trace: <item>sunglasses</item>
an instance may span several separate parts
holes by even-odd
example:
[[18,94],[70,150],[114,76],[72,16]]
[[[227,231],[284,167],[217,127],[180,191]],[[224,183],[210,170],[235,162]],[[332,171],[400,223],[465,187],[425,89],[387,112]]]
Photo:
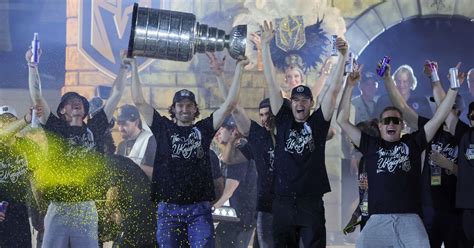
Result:
[[473,114],[469,116],[470,121],[471,120],[474,120],[474,114]]
[[400,118],[396,117],[386,117],[382,119],[382,123],[385,125],[390,125],[388,124],[393,123],[394,125],[398,125],[401,124],[402,120]]

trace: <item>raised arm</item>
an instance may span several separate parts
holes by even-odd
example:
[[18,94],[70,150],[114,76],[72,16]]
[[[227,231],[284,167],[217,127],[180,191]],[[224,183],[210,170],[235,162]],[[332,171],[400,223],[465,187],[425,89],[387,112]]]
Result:
[[360,129],[355,126],[349,121],[350,113],[350,103],[352,96],[352,92],[354,87],[360,78],[360,71],[363,67],[356,64],[354,66],[354,72],[350,73],[346,80],[346,85],[343,92],[338,111],[337,118],[337,123],[357,147],[360,147],[361,133]]
[[261,25],[262,32],[261,36],[262,54],[262,61],[264,69],[264,73],[265,79],[267,83],[269,91],[269,96],[271,108],[274,115],[277,115],[283,103],[283,99],[280,88],[276,80],[276,75],[274,65],[272,61],[270,49],[270,43],[274,36],[274,31],[272,22],[264,21],[263,27]]
[[14,135],[31,123],[31,113],[29,110],[29,113],[24,116],[24,117],[12,122],[5,126],[0,129],[0,140],[7,140]]
[[[435,67],[437,71],[438,67],[437,62],[433,61],[426,60],[424,67],[424,73],[429,77],[432,82],[433,91],[433,95],[437,106],[442,102],[446,95],[446,93],[442,86],[440,80],[433,81],[432,75],[432,70],[429,65],[431,62]],[[452,135],[455,135],[455,131],[459,118],[453,111],[450,111],[445,121],[446,124],[449,131]],[[466,74],[461,72],[458,75],[458,79],[461,84],[465,81]],[[461,63],[459,62],[456,67],[459,70]],[[439,75],[437,78],[439,79]]]
[[154,110],[152,106],[148,103],[146,101],[143,95],[140,79],[138,73],[138,68],[136,62],[137,61],[133,58],[130,62],[132,73],[131,78],[132,78],[131,91],[133,101],[135,105],[144,119],[147,124],[147,125],[152,126],[151,125],[153,121],[153,116]]
[[244,66],[250,62],[246,59],[238,62],[236,66],[232,84],[223,104],[214,112],[213,117],[213,121],[214,129],[216,130],[220,127],[224,120],[231,112],[238,103],[240,91],[240,87]]
[[336,67],[336,70],[331,82],[329,83],[329,87],[327,91],[323,96],[321,103],[321,107],[324,118],[327,121],[331,120],[335,107],[337,98],[343,84],[344,79],[343,81],[344,65],[347,58],[347,51],[348,47],[347,42],[342,39],[343,38],[338,37],[336,43],[337,48],[340,54],[338,60]]
[[425,124],[424,127],[427,142],[430,142],[433,138],[439,128],[445,120],[448,115],[451,111],[453,105],[458,91],[458,89],[453,89],[451,88],[448,92],[445,98],[442,102],[438,107],[432,119]]
[[397,107],[401,111],[405,120],[406,120],[409,127],[417,129],[418,127],[418,114],[412,109],[408,105],[403,97],[398,90],[393,79],[391,75],[391,66],[387,63],[387,68],[383,76],[384,84],[389,95],[390,99],[396,108]]
[[[228,88],[225,82],[224,76],[223,67],[225,60],[225,55],[223,58],[221,63],[214,53],[210,53],[206,53],[206,54],[210,60],[210,66],[214,73],[215,74],[219,89],[223,97],[227,99],[228,92]],[[247,135],[250,129],[251,121],[247,115],[244,109],[238,105],[237,105],[232,112],[232,115],[236,123],[236,125],[240,133]]]
[[120,68],[117,76],[113,84],[113,86],[111,94],[109,98],[106,102],[104,106],[104,111],[107,117],[108,121],[110,121],[117,106],[123,94],[125,88],[127,69],[127,65],[125,64],[131,64],[131,59],[127,58],[125,54],[122,54]]
[[33,53],[30,48],[26,53],[25,58],[28,64],[28,79],[30,96],[32,101],[35,106],[41,107],[43,111],[43,115],[39,119],[41,124],[46,124],[48,118],[51,112],[50,108],[48,104],[42,94],[40,76],[39,78],[38,64],[30,63],[30,59]]

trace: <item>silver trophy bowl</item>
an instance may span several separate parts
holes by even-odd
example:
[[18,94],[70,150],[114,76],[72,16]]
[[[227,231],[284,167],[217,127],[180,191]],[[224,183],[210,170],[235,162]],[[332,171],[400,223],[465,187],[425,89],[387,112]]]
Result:
[[133,9],[132,23],[127,56],[130,57],[137,56],[169,60],[178,61],[190,61],[196,52],[200,53],[221,51],[227,48],[232,58],[237,59],[245,56],[247,29],[247,25],[241,25],[234,27],[228,35],[222,30],[197,22],[195,14],[165,10],[139,7],[136,2]]

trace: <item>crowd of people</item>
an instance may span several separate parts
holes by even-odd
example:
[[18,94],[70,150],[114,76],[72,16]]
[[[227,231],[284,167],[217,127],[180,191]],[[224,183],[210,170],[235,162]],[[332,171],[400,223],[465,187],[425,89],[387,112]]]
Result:
[[[474,247],[474,201],[472,195],[474,187],[474,140],[470,126],[474,124],[474,102],[470,104],[466,113],[464,99],[473,99],[468,95],[459,95],[459,86],[467,78],[469,89],[474,81],[474,69],[450,78],[447,92],[436,74],[437,62],[426,60],[424,73],[431,82],[433,93],[431,99],[412,94],[418,82],[410,65],[402,65],[392,73],[391,65],[378,65],[379,76],[355,62],[353,70],[345,73],[345,64],[349,58],[347,41],[339,37],[335,43],[338,54],[334,67],[311,88],[306,85],[304,72],[294,64],[285,69],[284,86],[280,85],[271,59],[270,44],[274,37],[273,24],[265,21],[260,36],[252,35],[262,53],[263,71],[268,91],[268,98],[262,99],[258,105],[259,119],[253,121],[239,104],[240,85],[247,59],[242,57],[237,63],[231,85],[227,87],[223,64],[214,54],[207,54],[224,101],[210,116],[201,116],[195,94],[185,88],[175,93],[167,113],[159,113],[143,95],[136,59],[123,56],[109,99],[88,99],[75,92],[66,92],[61,98],[56,111],[52,111],[42,94],[38,64],[30,62],[31,50],[26,53],[28,67],[30,95],[33,105],[25,116],[19,116],[12,105],[0,106],[0,247],[31,247],[30,217],[37,232],[37,247],[99,247],[110,240],[117,247],[326,247],[326,220],[323,196],[331,190],[325,159],[326,140],[331,139],[331,121],[334,114],[343,134],[353,145],[351,157],[358,162],[360,201],[343,232],[353,232],[360,223],[361,232],[356,242],[357,247]],[[131,72],[131,92],[133,103],[117,107],[125,89],[127,72]],[[235,209],[236,217],[226,220],[216,218],[215,211],[224,207]],[[116,122],[122,141],[116,146],[110,133]],[[379,97],[376,93],[379,83],[383,83],[388,95]],[[36,117],[42,128],[31,127]],[[352,98],[356,85],[361,95]]]

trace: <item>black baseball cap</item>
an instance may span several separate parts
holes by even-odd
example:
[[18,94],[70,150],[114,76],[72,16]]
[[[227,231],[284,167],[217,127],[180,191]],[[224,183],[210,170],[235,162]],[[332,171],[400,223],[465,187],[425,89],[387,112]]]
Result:
[[302,85],[295,87],[292,90],[291,94],[291,98],[293,98],[297,95],[302,95],[311,99],[312,101],[313,97],[313,96],[310,88],[306,86]]
[[181,101],[185,99],[187,99],[191,101],[195,104],[197,105],[194,93],[186,89],[179,90],[181,91],[176,92],[173,98],[173,104],[175,104],[177,102]]
[[222,127],[226,128],[227,129],[232,129],[236,128],[236,124],[234,118],[233,119],[232,115],[229,115],[224,121],[222,125]]
[[269,98],[266,98],[262,100],[259,104],[259,109],[265,108],[267,107],[271,108],[270,102]]
[[135,121],[140,118],[140,115],[138,110],[135,106],[127,104],[125,105],[124,105],[119,108],[119,112],[117,120],[118,124],[119,123],[127,121]]
[[60,112],[62,108],[63,108],[67,101],[73,98],[77,98],[81,99],[82,102],[84,107],[85,114],[84,115],[84,119],[89,113],[89,103],[87,99],[76,92],[68,92],[61,96],[60,102],[57,109],[57,115],[59,116],[63,115]]

